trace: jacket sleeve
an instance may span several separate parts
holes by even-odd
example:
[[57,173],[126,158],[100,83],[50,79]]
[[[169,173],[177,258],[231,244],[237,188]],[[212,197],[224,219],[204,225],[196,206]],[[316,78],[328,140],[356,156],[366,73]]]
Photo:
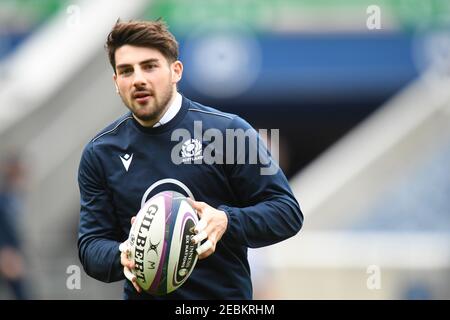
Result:
[[[303,215],[284,174],[272,157],[256,131],[246,122],[237,116],[230,124],[230,128],[235,132],[246,132],[246,141],[245,148],[239,142],[239,138],[234,138],[234,148],[233,161],[227,160],[225,165],[229,181],[238,201],[238,206],[221,205],[217,209],[225,211],[228,217],[228,226],[224,237],[236,243],[253,248],[261,247],[277,243],[297,234],[303,225]],[[228,141],[227,146],[227,152],[231,152],[228,148]],[[231,136],[226,134],[228,140]],[[255,153],[257,155],[255,162]]]
[[85,148],[83,152],[79,167],[78,175],[78,179],[80,194],[80,217],[78,235],[78,251],[80,260],[87,274],[96,279],[105,282],[111,282],[124,279],[123,268],[120,263],[120,253],[118,248],[120,243],[120,229],[118,221],[114,214],[114,209],[112,203],[112,198],[106,184],[103,171],[98,158],[95,155],[92,141]]

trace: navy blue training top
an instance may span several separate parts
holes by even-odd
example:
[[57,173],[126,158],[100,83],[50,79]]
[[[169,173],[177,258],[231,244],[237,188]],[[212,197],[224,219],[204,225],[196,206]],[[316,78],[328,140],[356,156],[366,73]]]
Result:
[[[175,190],[226,212],[228,219],[227,229],[212,255],[198,262],[188,280],[179,288],[168,295],[155,297],[145,293],[138,294],[129,281],[125,282],[124,299],[252,299],[252,288],[249,264],[247,258],[247,247],[256,248],[273,244],[295,235],[303,225],[303,215],[282,171],[277,167],[273,174],[261,174],[261,169],[275,165],[265,148],[255,164],[251,150],[256,147],[246,140],[246,149],[239,148],[238,138],[230,138],[230,133],[241,131],[260,139],[256,131],[245,121],[236,115],[228,114],[192,101],[183,96],[181,109],[174,118],[162,126],[149,128],[141,126],[129,112],[108,126],[86,145],[82,154],[78,175],[81,202],[78,244],[80,261],[88,275],[103,282],[111,282],[125,279],[120,261],[119,244],[127,239],[131,227],[130,220],[140,209],[141,205],[157,193],[166,190]],[[227,145],[233,139],[235,143]]]

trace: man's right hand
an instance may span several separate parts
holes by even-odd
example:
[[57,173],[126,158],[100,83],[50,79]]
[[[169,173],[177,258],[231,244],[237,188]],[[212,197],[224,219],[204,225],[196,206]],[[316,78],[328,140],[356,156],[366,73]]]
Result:
[[[130,248],[128,243],[128,239],[124,242],[120,244],[119,249],[121,252],[121,263],[124,268],[124,274],[127,279],[131,281],[134,287],[138,293],[141,293],[142,291],[141,287],[137,284],[136,276],[132,273],[131,269],[133,271],[135,266],[134,261],[130,260],[130,255],[131,253]],[[131,218],[131,224],[133,224],[136,218],[135,216]]]

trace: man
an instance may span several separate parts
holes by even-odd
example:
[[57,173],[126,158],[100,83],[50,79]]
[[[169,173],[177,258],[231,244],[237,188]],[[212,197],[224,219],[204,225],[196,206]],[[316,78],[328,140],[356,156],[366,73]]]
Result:
[[[78,246],[80,259],[88,275],[105,282],[121,280],[135,266],[127,257],[126,240],[131,226],[130,219],[139,211],[141,204],[162,190],[176,190],[198,201],[191,201],[200,218],[193,241],[201,244],[198,250],[199,260],[188,280],[179,288],[166,296],[154,297],[142,291],[132,276],[125,284],[124,299],[252,299],[252,287],[247,252],[248,247],[256,248],[276,243],[296,234],[302,226],[303,216],[283,173],[278,169],[269,174],[262,174],[263,167],[274,164],[264,148],[265,162],[250,163],[249,151],[254,150],[256,144],[248,142],[246,148],[234,147],[230,149],[216,148],[208,157],[206,149],[216,141],[205,133],[223,134],[224,141],[228,139],[225,135],[236,131],[249,133],[248,137],[258,137],[255,130],[238,116],[221,112],[192,101],[177,92],[177,84],[182,77],[183,65],[178,59],[178,44],[163,22],[117,22],[108,36],[106,46],[114,73],[113,78],[117,92],[130,111],[100,132],[84,149],[79,168],[79,181],[81,205]],[[216,161],[209,161],[212,156]]]
[[24,258],[22,250],[22,245],[17,228],[18,222],[18,217],[21,213],[23,190],[24,192],[25,170],[23,163],[18,155],[14,155],[0,163],[0,284],[3,279],[10,288],[14,298],[18,300],[24,300],[30,298],[30,287],[26,284],[25,273]]

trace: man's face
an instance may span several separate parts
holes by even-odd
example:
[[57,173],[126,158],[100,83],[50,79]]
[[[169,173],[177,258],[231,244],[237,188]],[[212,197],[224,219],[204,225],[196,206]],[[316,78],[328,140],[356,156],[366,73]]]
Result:
[[176,89],[176,84],[181,78],[183,66],[180,61],[176,61],[170,64],[161,52],[152,48],[124,45],[116,50],[115,54],[116,66],[116,73],[113,77],[118,91],[123,101],[133,114],[139,123],[145,126],[152,126],[162,117],[168,106]]

